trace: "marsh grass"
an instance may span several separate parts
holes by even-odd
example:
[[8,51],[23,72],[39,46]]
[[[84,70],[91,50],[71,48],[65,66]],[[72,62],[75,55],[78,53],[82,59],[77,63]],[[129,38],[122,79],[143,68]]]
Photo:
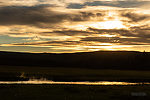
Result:
[[69,68],[57,68],[39,67],[32,67],[14,66],[0,66],[0,80],[26,80],[30,78],[37,78],[35,79],[45,78],[49,80],[60,81],[116,81],[127,81],[138,82],[136,81],[145,82],[143,81],[148,82],[150,81],[150,71],[143,71],[125,70],[101,70],[93,69]]

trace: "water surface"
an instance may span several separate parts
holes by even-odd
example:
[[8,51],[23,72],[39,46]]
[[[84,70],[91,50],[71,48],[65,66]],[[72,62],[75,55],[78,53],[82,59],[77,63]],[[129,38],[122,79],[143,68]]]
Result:
[[44,79],[46,80],[41,79],[43,80],[39,79],[31,79],[27,81],[0,81],[0,84],[61,84],[76,85],[150,85],[150,83],[148,82],[144,83],[140,82],[136,83],[128,82],[119,82],[105,81],[91,82],[86,81],[84,82],[64,82],[54,81],[48,80]]

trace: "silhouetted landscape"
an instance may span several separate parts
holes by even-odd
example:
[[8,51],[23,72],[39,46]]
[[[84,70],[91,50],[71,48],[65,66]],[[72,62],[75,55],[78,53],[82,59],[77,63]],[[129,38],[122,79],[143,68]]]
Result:
[[[95,82],[99,81],[122,82],[131,82],[135,83],[146,82],[150,82],[150,61],[149,63],[150,53],[148,52],[122,51],[99,51],[95,52],[73,53],[65,53],[61,54],[47,53],[30,53],[8,52],[4,52],[0,51],[0,82],[28,81],[31,79],[39,79],[44,78],[48,80],[67,82],[77,82],[88,81]],[[13,99],[11,100],[16,100],[20,99],[24,100],[28,99],[29,100],[34,98],[36,100],[43,100],[51,98],[53,100],[68,100],[84,100],[82,99],[91,100],[95,100],[99,99],[108,100],[136,100],[134,99],[141,100],[146,100],[150,99],[149,85],[143,84],[136,85],[118,86],[93,85],[93,86],[89,85],[53,84],[50,85],[46,84],[39,84],[35,85],[31,84],[26,85],[24,84],[0,84],[0,97],[8,100]],[[9,93],[9,96],[5,95]]]
[[[44,78],[55,81],[116,81],[137,82],[150,82],[150,61],[149,63],[150,54],[149,52],[145,52],[123,51],[96,51],[98,52],[70,53],[57,54],[51,53],[30,53],[8,52],[0,52],[0,80],[3,81],[21,81],[26,80],[26,81],[33,77],[37,79]],[[20,78],[23,72],[24,76]]]
[[127,51],[96,51],[98,52],[93,52],[75,53],[64,53],[60,54],[48,53],[28,53],[10,52],[0,52],[0,65],[17,66],[24,66],[43,67],[59,67],[76,68],[80,68],[99,69],[110,69],[129,70],[150,70],[150,60],[149,62],[150,57],[150,53],[149,52],[145,52]]
[[0,100],[75,100],[150,100],[150,0],[0,0]]

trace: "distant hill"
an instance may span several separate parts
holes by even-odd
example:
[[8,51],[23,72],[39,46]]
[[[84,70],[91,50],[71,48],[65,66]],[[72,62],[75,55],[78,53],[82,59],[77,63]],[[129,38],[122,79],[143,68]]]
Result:
[[28,53],[10,52],[2,52],[1,50],[0,55],[0,65],[17,66],[28,66],[48,67],[74,67],[83,68],[110,69],[121,69],[140,70],[150,70],[150,53],[148,52],[144,52],[126,51],[102,51],[92,52],[74,53],[55,54],[53,53]]

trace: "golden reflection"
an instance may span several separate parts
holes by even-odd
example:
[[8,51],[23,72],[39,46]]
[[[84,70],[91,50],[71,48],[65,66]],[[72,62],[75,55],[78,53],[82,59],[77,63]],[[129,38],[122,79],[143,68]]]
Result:
[[4,81],[0,81],[0,84],[64,84],[73,85],[71,84],[76,85],[134,85],[147,84],[147,85],[150,84],[150,83],[139,83],[125,82],[111,82],[107,81],[93,82],[87,82],[89,81],[85,82],[57,82],[44,79],[45,80],[41,79],[43,80],[31,79],[28,81],[14,81],[8,82]]

